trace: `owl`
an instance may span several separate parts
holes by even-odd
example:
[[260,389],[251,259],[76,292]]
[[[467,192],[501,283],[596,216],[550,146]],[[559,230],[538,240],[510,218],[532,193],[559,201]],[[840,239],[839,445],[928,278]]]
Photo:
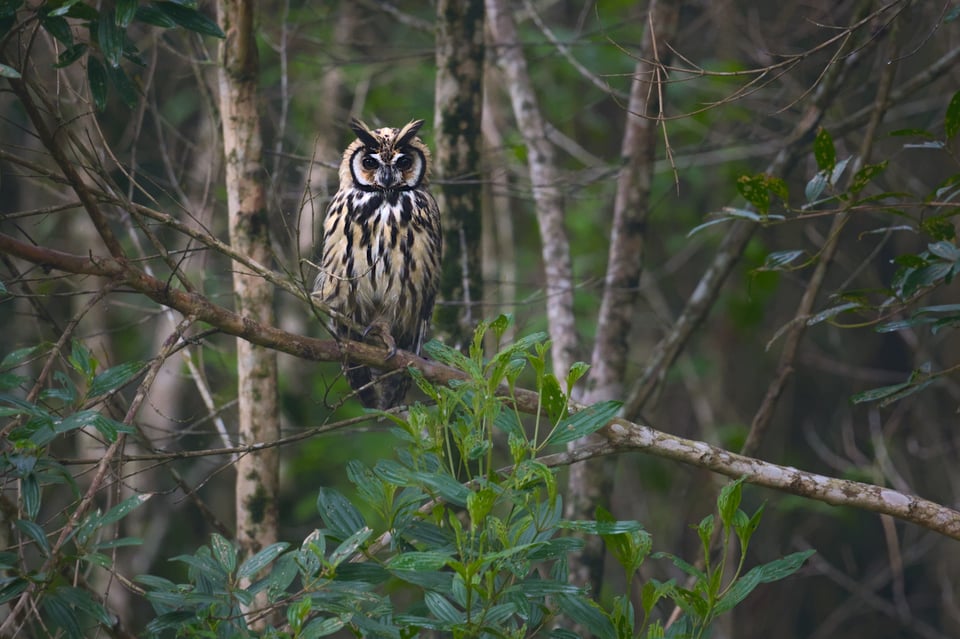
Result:
[[[319,271],[312,296],[332,310],[331,330],[339,337],[354,340],[376,337],[393,355],[398,348],[419,353],[428,329],[439,285],[442,244],[440,216],[437,204],[428,190],[431,157],[428,147],[416,136],[424,121],[415,119],[401,128],[372,129],[357,119],[349,125],[358,138],[345,149],[339,169],[339,187],[326,212],[323,229],[323,245]],[[405,372],[385,374],[379,369],[344,363],[345,376],[365,406],[385,410],[403,401],[411,380]]]

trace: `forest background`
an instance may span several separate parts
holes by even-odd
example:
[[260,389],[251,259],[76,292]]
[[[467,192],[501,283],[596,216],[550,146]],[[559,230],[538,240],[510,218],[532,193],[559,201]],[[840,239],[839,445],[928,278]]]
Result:
[[[486,338],[487,357],[517,341],[549,362],[555,378],[527,369],[517,380],[512,404],[592,432],[604,424],[570,421],[584,404],[617,419],[598,434],[548,447],[569,522],[593,520],[600,505],[622,522],[640,522],[658,550],[696,562],[705,543],[702,522],[729,479],[743,477],[743,509],[765,507],[745,568],[814,548],[802,569],[785,581],[764,584],[714,626],[713,637],[952,637],[960,634],[960,537],[957,406],[956,197],[960,192],[957,4],[953,2],[860,1],[434,2],[221,3],[117,2],[115,7],[0,1],[0,323],[3,363],[2,636],[101,626],[118,636],[136,636],[163,606],[161,578],[182,583],[187,569],[170,559],[233,539],[242,559],[286,541],[297,547],[318,527],[338,533],[337,515],[318,511],[358,492],[354,459],[371,466],[396,454],[389,424],[363,413],[339,374],[341,359],[421,370],[428,395],[471,372],[454,354],[434,346],[429,361],[404,353],[387,362],[376,345],[335,344],[308,298],[322,221],[352,116],[390,127],[424,117],[423,137],[436,154],[433,188],[444,214],[446,257],[434,337],[465,353],[480,322],[504,315]],[[602,604],[631,589],[598,536],[561,561],[571,583],[590,586]],[[663,559],[644,563],[637,580],[682,583],[699,569]],[[91,521],[101,557],[91,561],[77,540]],[[509,464],[507,436],[490,435],[491,450]],[[573,620],[602,636],[604,624],[585,613]],[[639,538],[638,526],[596,531]],[[673,609],[663,601],[653,614],[667,623]],[[564,383],[571,368],[584,376],[570,389]],[[353,624],[343,613],[324,632]],[[348,549],[371,552],[366,537]]]

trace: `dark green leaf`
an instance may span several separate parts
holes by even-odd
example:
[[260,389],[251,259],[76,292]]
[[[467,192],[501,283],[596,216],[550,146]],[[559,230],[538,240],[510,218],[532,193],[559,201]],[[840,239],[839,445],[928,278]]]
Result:
[[935,137],[931,132],[924,129],[916,128],[905,128],[893,131],[888,134],[891,136],[918,136],[930,139]]
[[0,18],[12,17],[23,4],[23,0],[0,0]]
[[614,535],[639,531],[643,531],[643,526],[639,522],[632,520],[606,521],[599,521],[579,520],[575,521],[565,520],[557,524],[561,528],[597,535]]
[[73,340],[72,345],[71,354],[68,358],[68,361],[74,370],[80,373],[85,377],[92,378],[96,370],[98,363],[83,343],[77,340]]
[[133,20],[137,12],[139,0],[117,0],[116,5],[115,21],[116,25],[125,29]]
[[47,32],[56,39],[65,45],[69,47],[74,44],[73,33],[68,22],[63,17],[50,15],[41,17],[40,23]]
[[767,214],[770,204],[770,192],[767,185],[767,176],[760,174],[755,175],[742,175],[737,180],[737,186],[738,192],[762,214]]
[[237,572],[237,578],[252,578],[255,576],[289,547],[288,542],[278,542],[270,545],[261,550],[251,557],[244,561]]
[[855,309],[863,307],[859,302],[848,302],[843,304],[824,310],[807,320],[807,325],[811,326],[833,318],[840,314]]
[[947,140],[954,137],[960,129],[960,91],[957,91],[953,96],[948,106],[945,117],[945,131]]
[[356,553],[361,546],[372,534],[372,530],[367,527],[363,527],[342,542],[338,547],[334,549],[329,558],[329,562],[333,565],[336,566],[343,562]]
[[877,164],[867,165],[863,167],[854,175],[849,191],[854,194],[858,193],[864,188],[878,175],[885,171],[888,165],[888,161],[884,161]]
[[153,2],[153,6],[172,20],[177,24],[191,31],[220,38],[225,38],[225,34],[215,22],[195,9],[173,2],[165,1]]
[[115,18],[115,12],[111,9],[101,13],[97,29],[97,38],[101,52],[108,65],[114,67],[118,65],[123,54],[123,48],[125,37],[125,29],[117,25]]
[[170,28],[175,27],[177,23],[157,8],[150,5],[142,5],[137,8],[135,15],[137,20],[149,24],[163,28]]
[[87,60],[88,68],[88,79],[92,98],[95,106],[98,111],[102,111],[106,108],[107,94],[107,87],[108,81],[106,71],[99,59],[91,56]]
[[0,605],[4,604],[18,596],[29,587],[30,582],[26,579],[18,577],[14,577],[0,588]]
[[540,397],[543,407],[552,423],[567,416],[566,409],[567,399],[561,388],[558,380],[553,374],[548,373],[543,376]]
[[53,592],[53,596],[55,596],[70,606],[94,619],[99,623],[109,627],[113,627],[117,620],[111,615],[106,610],[100,603],[95,600],[89,591],[84,589],[65,586],[57,587]]
[[561,421],[548,438],[546,444],[550,445],[563,444],[595,432],[602,428],[616,416],[623,403],[615,401],[607,401],[592,405],[583,410],[573,414]]
[[813,145],[814,156],[819,169],[824,173],[828,173],[834,168],[836,161],[836,153],[832,137],[826,129],[821,127],[818,131],[814,140]]
[[51,549],[45,533],[39,525],[32,521],[19,519],[15,521],[16,527],[24,534],[34,541],[43,552],[45,556],[49,555]]
[[342,540],[349,537],[365,527],[364,518],[357,508],[344,496],[333,488],[322,487],[319,491],[317,502],[317,507],[325,523],[334,536]]
[[36,519],[41,505],[41,493],[39,483],[35,473],[28,473],[21,478],[21,496],[25,513],[32,520]]
[[131,361],[110,368],[98,375],[94,378],[88,391],[88,397],[98,397],[108,392],[114,391],[122,387],[128,383],[142,371],[145,369],[145,363],[138,361]]
[[559,609],[563,614],[584,627],[595,637],[599,639],[616,639],[617,635],[616,630],[604,610],[595,602],[590,599],[580,596],[574,596],[562,593],[558,593],[555,597]]
[[134,537],[123,537],[121,538],[113,539],[97,543],[94,547],[98,550],[106,550],[114,548],[135,546],[142,545],[144,541],[140,538]]
[[449,475],[441,473],[418,473],[412,473],[412,478],[421,482],[427,487],[438,494],[445,500],[457,506],[466,506],[467,501],[470,491],[458,481]]
[[134,108],[138,104],[139,98],[138,90],[121,66],[116,67],[108,66],[107,70],[109,78],[121,99],[128,108]]
[[340,617],[318,618],[314,619],[308,623],[298,635],[298,639],[314,639],[332,634],[340,630],[345,627],[346,623],[350,619],[350,615],[346,614],[346,620]]
[[231,574],[236,567],[237,553],[237,549],[232,542],[221,535],[214,533],[211,538],[210,546],[213,558],[218,562],[221,567],[226,573]]
[[421,552],[410,552],[402,553],[391,558],[388,562],[387,567],[392,571],[437,571],[445,567],[447,563],[451,558],[449,554],[441,551],[423,551]]
[[755,567],[737,581],[718,602],[715,612],[720,613],[731,609],[742,601],[761,583],[768,583],[781,580],[791,575],[798,570],[815,551],[811,550],[801,551],[762,565]]
[[45,614],[44,618],[45,622],[54,628],[62,630],[67,639],[82,639],[84,635],[81,629],[79,621],[76,614],[66,602],[54,593],[43,598],[41,605]]
[[88,49],[87,43],[81,42],[67,48],[59,55],[57,64],[52,65],[56,68],[65,68],[73,63],[85,54]]

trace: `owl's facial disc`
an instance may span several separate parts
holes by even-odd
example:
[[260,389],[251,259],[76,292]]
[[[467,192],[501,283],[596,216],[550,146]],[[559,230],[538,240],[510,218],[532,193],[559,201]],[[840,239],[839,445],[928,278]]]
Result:
[[425,161],[422,152],[410,145],[397,150],[374,151],[362,145],[355,153],[351,161],[351,171],[358,186],[370,190],[411,189],[419,187],[424,175]]

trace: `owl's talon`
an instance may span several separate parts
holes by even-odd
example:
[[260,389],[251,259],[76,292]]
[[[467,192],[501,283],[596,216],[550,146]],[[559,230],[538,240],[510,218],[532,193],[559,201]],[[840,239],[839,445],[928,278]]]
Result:
[[377,337],[389,351],[384,361],[391,359],[397,352],[398,348],[389,328],[385,322],[379,321],[373,323],[366,328],[363,333],[363,338],[365,339],[372,334]]

